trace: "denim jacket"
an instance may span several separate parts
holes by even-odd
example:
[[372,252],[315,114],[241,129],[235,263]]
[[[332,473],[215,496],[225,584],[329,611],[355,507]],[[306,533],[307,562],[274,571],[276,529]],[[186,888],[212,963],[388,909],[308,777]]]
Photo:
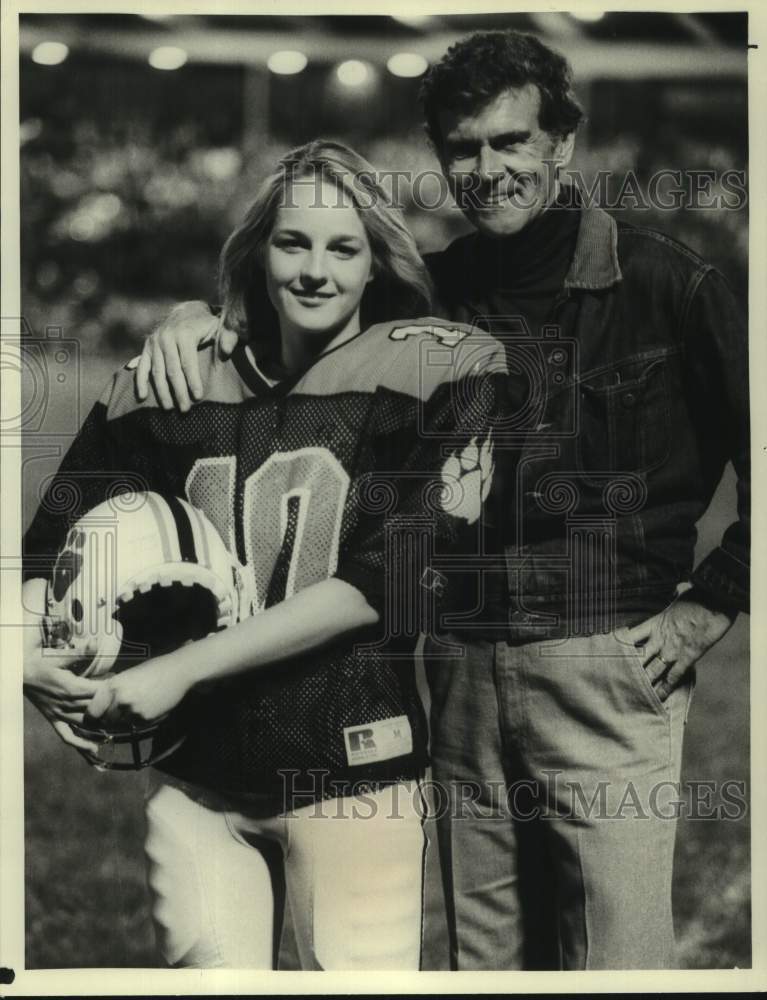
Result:
[[[740,305],[722,275],[683,245],[658,232],[619,223],[599,208],[583,207],[571,266],[551,312],[551,326],[529,336],[507,338],[510,370],[522,372],[509,383],[512,415],[527,407],[529,418],[521,434],[509,439],[515,456],[501,496],[501,514],[505,521],[505,607],[491,618],[509,641],[593,633],[658,612],[672,600],[679,584],[689,580],[702,600],[729,613],[749,610],[749,422],[747,332]],[[459,321],[481,323],[482,305],[473,299],[465,277],[478,235],[474,234],[427,258],[443,313]],[[738,517],[725,531],[719,546],[693,567],[697,522],[708,506],[729,459],[737,474]]]

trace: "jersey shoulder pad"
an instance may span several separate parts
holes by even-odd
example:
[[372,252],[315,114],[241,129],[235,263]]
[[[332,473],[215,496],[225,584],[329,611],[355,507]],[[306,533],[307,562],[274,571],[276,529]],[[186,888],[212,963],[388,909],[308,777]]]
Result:
[[433,317],[396,321],[381,325],[386,331],[388,339],[399,346],[383,379],[392,382],[391,388],[401,390],[406,387],[406,391],[427,400],[440,384],[459,381],[463,378],[493,373],[505,374],[507,370],[503,345],[490,334],[476,327]]
[[389,338],[395,342],[427,340],[431,339],[446,347],[454,348],[472,333],[472,327],[466,324],[456,323],[430,317],[425,317],[419,319],[398,321],[388,324],[389,330]]

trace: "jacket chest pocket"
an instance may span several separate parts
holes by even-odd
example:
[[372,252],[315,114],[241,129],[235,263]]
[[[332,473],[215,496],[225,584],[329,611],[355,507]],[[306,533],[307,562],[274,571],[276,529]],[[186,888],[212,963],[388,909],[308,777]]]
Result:
[[671,447],[670,391],[670,368],[668,356],[624,361],[594,377],[585,379],[580,385],[580,417],[576,441],[578,469],[588,478],[598,479],[603,473],[631,473],[644,475],[660,467],[668,460]]

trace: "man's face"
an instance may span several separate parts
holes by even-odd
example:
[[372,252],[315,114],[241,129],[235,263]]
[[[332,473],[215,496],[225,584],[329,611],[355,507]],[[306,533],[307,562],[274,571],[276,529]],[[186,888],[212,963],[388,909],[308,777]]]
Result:
[[537,217],[557,195],[556,165],[567,165],[572,154],[574,134],[561,139],[541,130],[538,122],[540,99],[539,90],[533,83],[503,92],[475,115],[465,116],[445,111],[439,117],[442,140],[440,155],[442,166],[454,197],[468,219],[482,234],[494,238],[515,235]]

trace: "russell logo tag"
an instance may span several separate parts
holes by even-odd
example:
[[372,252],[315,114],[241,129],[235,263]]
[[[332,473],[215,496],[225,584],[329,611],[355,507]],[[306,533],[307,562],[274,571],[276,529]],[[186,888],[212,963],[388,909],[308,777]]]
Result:
[[412,733],[407,715],[397,717],[378,721],[362,726],[345,727],[343,731],[348,764],[352,766],[365,763],[386,760],[412,753]]

